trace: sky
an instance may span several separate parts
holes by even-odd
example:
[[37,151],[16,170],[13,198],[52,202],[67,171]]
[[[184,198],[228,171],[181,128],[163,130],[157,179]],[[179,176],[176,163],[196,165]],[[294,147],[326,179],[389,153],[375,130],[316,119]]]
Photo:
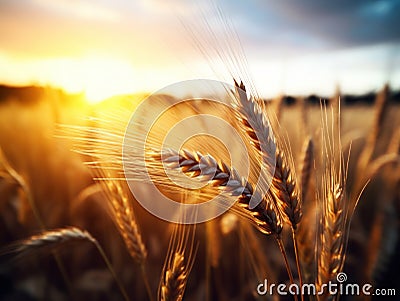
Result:
[[330,96],[338,86],[343,93],[364,93],[377,90],[387,81],[393,89],[400,88],[400,0],[344,0],[330,1],[308,0],[277,1],[271,0],[208,0],[204,1],[174,0],[168,1],[156,0],[0,0],[0,83],[16,85],[34,84],[58,86],[69,92],[85,92],[88,98],[95,101],[117,94],[146,91],[151,92],[178,81],[199,78],[208,78],[228,80],[233,68],[238,75],[246,73],[238,66],[236,58],[246,68],[260,96],[272,97],[282,93],[298,95],[314,93]]

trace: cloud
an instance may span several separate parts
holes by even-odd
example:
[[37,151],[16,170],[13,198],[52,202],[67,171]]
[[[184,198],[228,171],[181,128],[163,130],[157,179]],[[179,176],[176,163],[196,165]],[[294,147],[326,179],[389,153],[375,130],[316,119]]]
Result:
[[[243,14],[256,27],[263,29],[264,33],[271,34],[270,28],[274,29],[277,42],[287,43],[283,37],[288,35],[303,37],[303,41],[312,40],[327,48],[334,48],[368,45],[383,43],[400,43],[400,0],[355,0],[351,1],[341,0],[334,1],[302,0],[291,1],[253,0],[253,6]],[[293,45],[299,42],[292,40]]]
[[[2,51],[17,57],[47,58],[52,57],[70,57],[101,53],[124,57],[139,65],[151,62],[155,64],[162,62],[166,55],[172,55],[182,41],[178,34],[171,24],[171,15],[167,18],[166,13],[162,11],[155,12],[149,5],[140,1],[105,1],[47,0],[33,0],[27,1],[15,0],[13,1],[0,1],[0,39],[2,46]],[[168,47],[159,44],[162,39],[172,42]],[[170,8],[171,13],[174,8]]]
[[252,52],[271,56],[278,55],[292,56],[337,49],[385,43],[400,43],[400,0],[352,0],[323,1],[315,0],[278,1],[270,0],[221,0],[216,4],[211,0],[202,2],[175,0],[167,2],[159,0],[138,0],[134,1],[118,0],[111,1],[44,0],[10,1],[0,1],[0,38],[8,43],[3,43],[3,50],[14,49],[16,53],[24,53],[29,45],[29,54],[47,55],[54,54],[75,55],[91,49],[106,49],[120,53],[144,53],[149,51],[142,48],[151,47],[159,48],[157,40],[171,41],[163,52],[175,53],[179,56],[185,55],[191,46],[185,39],[185,30],[176,30],[180,18],[188,21],[189,27],[208,22],[213,24],[212,30],[218,33],[221,39],[227,32],[223,30],[224,22],[220,20],[216,6],[221,6],[224,13],[232,22],[245,48]]
[[[319,67],[318,73],[331,74],[328,85],[332,85],[333,78],[341,79],[342,70],[346,70],[352,61],[351,56],[362,57],[351,49],[365,49],[363,53],[370,53],[374,46],[383,46],[371,56],[364,56],[349,74],[366,75],[364,71],[376,61],[380,65],[368,74],[380,75],[383,80],[389,61],[396,61],[392,68],[398,68],[399,52],[394,50],[400,45],[400,0],[355,0],[349,1],[289,0],[285,1],[265,0],[212,0],[200,1],[172,0],[167,2],[160,0],[15,0],[0,0],[0,40],[2,45],[0,54],[9,59],[43,60],[54,58],[75,58],[106,54],[111,57],[122,59],[140,70],[150,70],[149,82],[154,81],[155,74],[184,74],[183,69],[190,70],[192,77],[203,73],[199,72],[207,67],[216,73],[229,73],[235,66],[219,70],[219,65],[214,63],[213,57],[234,65],[246,60],[242,57],[235,57],[242,46],[250,64],[265,70],[256,69],[257,77],[265,81],[268,71],[270,78],[279,79],[281,89],[285,91],[285,79],[301,83],[301,78],[290,78],[290,64],[307,67],[309,71]],[[232,23],[239,37],[241,45],[235,39],[234,33],[227,28],[227,23]],[[341,51],[351,51],[348,58],[334,53]],[[227,19],[222,18],[216,6],[220,7]],[[311,76],[307,83],[316,82]],[[318,56],[318,64],[311,63]],[[172,75],[165,75],[169,81]]]

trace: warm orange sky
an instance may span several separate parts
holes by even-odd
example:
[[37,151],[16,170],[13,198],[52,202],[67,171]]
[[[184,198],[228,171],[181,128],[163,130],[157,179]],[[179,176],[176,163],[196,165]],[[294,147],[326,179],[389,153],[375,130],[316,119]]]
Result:
[[[210,78],[227,79],[228,74],[224,68],[212,70],[209,62],[196,47],[196,41],[207,44],[213,41],[200,36],[207,33],[202,29],[191,34],[184,28],[183,23],[191,29],[199,24],[213,23],[217,19],[217,11],[211,0],[197,4],[193,1],[175,0],[166,2],[161,0],[102,0],[2,0],[0,4],[0,82],[11,84],[50,84],[62,87],[71,92],[84,91],[91,100],[99,100],[114,94],[156,90],[176,81],[192,78]],[[345,92],[361,93],[379,88],[388,80],[394,88],[400,87],[400,47],[399,0],[367,1],[336,1],[332,3],[309,0],[276,2],[256,0],[244,1],[216,1],[235,28],[242,43],[252,76],[256,86],[262,95],[271,96],[281,93],[332,93],[338,83]],[[227,33],[221,30],[222,22],[217,23],[213,30],[219,40]],[[210,51],[207,55],[214,56],[215,52]]]

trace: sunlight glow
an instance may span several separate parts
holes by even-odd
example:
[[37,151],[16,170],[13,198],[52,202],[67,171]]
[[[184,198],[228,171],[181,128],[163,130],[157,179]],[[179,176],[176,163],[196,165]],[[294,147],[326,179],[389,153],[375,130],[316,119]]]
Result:
[[[34,60],[28,59],[19,59],[0,54],[0,70],[2,70],[2,74],[0,74],[0,81],[8,82],[9,81],[15,84],[22,84],[49,85],[61,88],[70,93],[85,93],[88,102],[92,103],[96,103],[115,95],[126,94],[132,93],[141,90],[141,84],[138,80],[138,72],[128,61],[102,56],[88,56],[73,58],[65,58],[39,59]],[[24,72],[18,72],[18,70],[24,70]]]
[[77,71],[78,77],[76,78],[69,78],[68,80],[81,82],[88,101],[93,103],[98,102],[112,96],[125,93],[131,93],[140,88],[140,87],[135,86],[135,77],[133,68],[127,63],[122,61],[107,59],[88,59],[83,61],[81,66],[79,66]]

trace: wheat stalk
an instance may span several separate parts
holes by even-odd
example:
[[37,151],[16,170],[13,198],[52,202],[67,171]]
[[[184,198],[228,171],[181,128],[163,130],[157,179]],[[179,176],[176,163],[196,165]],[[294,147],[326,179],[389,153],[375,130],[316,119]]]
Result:
[[211,267],[216,268],[218,267],[220,259],[222,255],[222,242],[223,244],[222,238],[221,227],[220,229],[221,218],[217,217],[209,221],[205,224],[206,228],[206,235],[208,240],[207,243],[207,257]]
[[177,224],[174,229],[170,242],[169,248],[164,265],[159,287],[158,299],[161,301],[182,301],[189,275],[193,265],[197,248],[194,248],[194,236],[195,226],[191,232],[189,227],[182,224]]
[[[5,172],[5,176],[12,179],[21,189],[24,193],[34,216],[41,230],[43,231],[47,228],[44,221],[37,206],[30,186],[22,175],[16,171],[8,161],[1,147],[0,148],[0,161],[1,167]],[[65,267],[58,254],[54,252],[53,256],[56,262],[57,266],[64,281],[68,289],[71,291],[71,281],[67,275]]]
[[0,163],[3,170],[4,168],[4,175],[10,178],[21,188],[25,195],[31,208],[33,214],[35,218],[41,229],[41,230],[45,230],[46,227],[44,222],[37,207],[34,199],[33,194],[27,182],[23,176],[15,170],[12,166],[8,161],[3,151],[0,146]]
[[45,231],[39,234],[30,237],[24,240],[15,243],[9,246],[9,251],[7,252],[15,254],[20,258],[34,253],[35,252],[47,250],[53,250],[57,248],[61,248],[66,246],[66,244],[76,242],[88,241],[94,244],[97,250],[100,254],[111,274],[116,282],[121,293],[125,300],[129,301],[129,298],[124,287],[118,278],[114,270],[103,249],[96,239],[88,232],[75,227],[66,227],[53,230]]
[[127,194],[119,181],[106,179],[103,182],[106,188],[106,193],[116,225],[123,239],[128,251],[132,258],[140,264],[143,264],[147,257],[147,251],[142,239],[142,237],[138,227],[131,202]]
[[389,94],[390,92],[389,87],[386,83],[381,92],[377,94],[375,101],[375,112],[372,129],[368,132],[368,136],[366,138],[366,143],[357,161],[356,180],[352,193],[355,195],[359,194],[362,190],[363,187],[368,180],[364,175],[364,171],[368,166],[368,164],[372,161],[379,137],[382,131],[384,119],[388,111],[389,103]]
[[116,114],[123,116],[128,113],[124,110],[120,110],[108,114],[104,113],[102,118],[92,118],[91,121],[95,124],[91,127],[71,126],[64,126],[70,135],[73,135],[73,139],[76,143],[77,151],[83,154],[91,157],[91,161],[87,164],[91,167],[94,178],[98,180],[102,188],[112,213],[113,219],[131,257],[141,265],[146,261],[147,253],[134,213],[133,207],[128,193],[117,175],[123,171],[121,147],[124,136],[120,132],[126,127],[125,118],[116,118]]
[[[301,202],[299,190],[296,183],[296,176],[294,172],[294,165],[290,150],[286,145],[281,142],[279,142],[276,150],[276,161],[275,172],[272,180],[271,187],[269,191],[273,198],[286,222],[291,225],[293,244],[295,253],[297,272],[299,277],[300,287],[303,283],[300,262],[297,238],[297,229],[302,217]],[[301,294],[301,299],[304,300],[304,296]]]
[[334,95],[329,99],[329,103],[332,109],[333,123],[333,133],[337,138],[339,134],[338,130],[339,131],[340,129],[342,124],[341,111],[341,107],[343,102],[343,98],[341,96],[341,91],[339,86],[337,86]]
[[[76,147],[78,152],[91,157],[91,161],[87,163],[91,168],[94,178],[99,181],[108,203],[113,220],[121,236],[129,254],[139,265],[146,290],[150,300],[154,299],[153,298],[146,270],[147,249],[143,241],[141,233],[135,217],[133,205],[126,188],[123,185],[122,178],[118,175],[123,171],[121,147],[124,137],[121,132],[126,127],[125,118],[121,117],[129,114],[125,109],[107,114],[103,114],[102,118],[91,118],[94,125],[90,127],[72,126],[64,127],[73,138],[76,143]],[[121,118],[116,118],[117,113]]]
[[[289,147],[282,141],[275,138],[271,127],[268,121],[267,116],[260,104],[247,96],[246,89],[243,83],[239,83],[234,79],[236,89],[237,99],[235,108],[237,112],[237,117],[242,126],[243,130],[252,143],[253,147],[262,159],[261,166],[261,182],[265,185],[272,184],[268,191],[263,186],[263,190],[267,192],[268,197],[274,201],[270,206],[274,211],[280,215],[291,225],[296,256],[296,261],[299,277],[301,283],[301,271],[297,248],[297,242],[295,232],[302,215],[300,195],[296,183],[296,177],[294,173],[294,166]],[[278,244],[285,259],[286,266],[289,267],[282,241],[278,240]],[[291,275],[290,268],[288,268],[289,277]],[[273,173],[272,179],[270,174]]]
[[[311,263],[313,256],[309,256],[311,255],[313,250],[306,240],[310,237],[310,228],[308,224],[306,229],[302,229],[303,231],[299,235],[298,231],[292,231],[292,235],[293,239],[297,266],[299,276],[300,284],[302,284],[303,280],[303,275],[302,268],[299,263],[302,262],[302,266],[305,266],[306,276],[309,280],[310,276],[310,270]],[[306,198],[309,188],[310,176],[311,176],[314,160],[314,145],[313,141],[310,136],[304,143],[300,161],[301,163],[300,175],[301,193],[301,198],[303,202]],[[310,216],[312,208],[311,204],[307,201],[306,206],[308,203],[307,209],[303,212],[308,213],[308,218],[312,218],[315,216]],[[300,245],[299,242],[299,236],[300,238]],[[303,98],[303,102],[305,101]]]
[[309,117],[309,105],[308,101],[305,97],[301,97],[296,99],[298,109],[300,112],[300,118],[299,116],[301,127],[301,131],[302,137],[307,137],[308,134],[310,130]]
[[301,180],[300,182],[301,184],[302,200],[305,200],[306,195],[308,190],[310,177],[312,171],[314,154],[314,146],[313,141],[311,137],[309,137],[305,142],[303,148],[301,159]]
[[[153,300],[151,289],[147,274],[146,267],[147,250],[143,241],[136,219],[131,201],[120,181],[112,179],[110,176],[102,178],[101,183],[104,187],[104,191],[109,202],[114,221],[120,234],[131,257],[140,265],[142,276],[146,290],[150,300]],[[97,171],[102,174],[106,173],[106,171],[101,169]]]
[[273,101],[274,110],[276,118],[276,121],[279,122],[282,120],[283,111],[285,104],[285,95],[281,94],[282,95],[278,95]]
[[398,213],[393,203],[390,203],[385,206],[382,211],[378,216],[376,221],[377,225],[373,230],[373,235],[368,247],[369,253],[369,263],[366,270],[367,274],[376,287],[383,287],[387,286],[387,281],[384,276],[385,273],[392,265],[394,270],[397,266],[392,263],[393,258],[398,256],[398,246],[396,249],[396,244],[399,240]]
[[32,236],[31,237],[20,242],[15,250],[15,252],[19,254],[24,255],[32,251],[37,251],[45,249],[51,249],[57,247],[61,247],[67,243],[86,240],[94,243],[96,240],[87,232],[75,227],[67,227],[69,228],[55,229],[57,230],[46,231],[40,234]]
[[[340,128],[331,133],[338,135],[330,138],[326,110],[322,120],[323,134],[322,132],[323,146],[323,157],[324,167],[321,183],[321,194],[317,196],[320,204],[320,219],[318,239],[319,239],[318,250],[318,261],[317,284],[320,287],[330,281],[335,281],[337,274],[342,271],[345,259],[348,234],[351,217],[355,209],[349,210],[349,204],[345,190],[345,186],[347,175],[347,171],[341,150],[340,135]],[[339,161],[336,165],[336,152],[339,152]],[[328,296],[324,295],[317,298],[324,301]],[[338,296],[329,296],[329,299],[334,299],[340,297]]]

